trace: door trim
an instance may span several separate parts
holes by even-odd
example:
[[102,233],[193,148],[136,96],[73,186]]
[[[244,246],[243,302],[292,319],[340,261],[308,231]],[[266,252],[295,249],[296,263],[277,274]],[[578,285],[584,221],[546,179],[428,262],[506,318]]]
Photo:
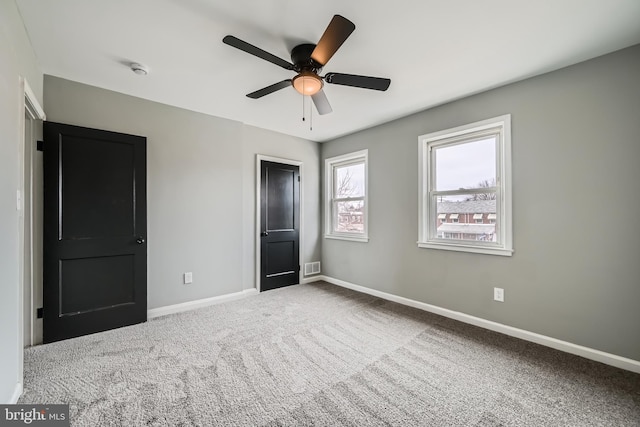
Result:
[[[256,205],[255,228],[254,238],[255,246],[254,256],[255,260],[255,287],[259,293],[261,290],[261,268],[260,231],[261,225],[260,221],[261,215],[261,202],[260,198],[261,186],[261,165],[262,161],[266,161],[280,163],[299,167],[300,184],[300,210],[299,255],[299,265],[303,266],[304,238],[304,170],[302,161],[293,160],[265,155],[256,154],[256,174],[255,201]],[[302,283],[304,269],[300,268],[299,275],[299,283]]]
[[[20,199],[18,209],[18,279],[18,320],[16,324],[18,328],[18,375],[16,389],[19,398],[22,391],[23,377],[25,324],[23,311],[25,302],[27,302],[31,310],[31,321],[29,342],[33,346],[34,312],[33,280],[26,284],[26,268],[30,269],[29,277],[33,278],[34,255],[32,238],[27,241],[26,236],[33,236],[33,219],[31,215],[27,224],[25,220],[24,199],[33,199],[32,186],[26,188],[25,183],[27,174],[32,175],[33,169],[34,149],[33,145],[31,150],[27,150],[27,145],[35,143],[35,136],[31,131],[30,136],[33,141],[26,141],[25,134],[27,123],[25,115],[29,116],[30,120],[46,120],[45,114],[38,100],[25,77],[20,75],[19,80],[21,96],[19,102],[19,125],[20,137],[18,151],[19,178],[17,191],[17,195]],[[29,267],[25,267],[25,249],[29,251],[31,255]],[[28,286],[32,301],[25,301],[25,291]],[[29,159],[26,158],[27,154],[31,155]]]

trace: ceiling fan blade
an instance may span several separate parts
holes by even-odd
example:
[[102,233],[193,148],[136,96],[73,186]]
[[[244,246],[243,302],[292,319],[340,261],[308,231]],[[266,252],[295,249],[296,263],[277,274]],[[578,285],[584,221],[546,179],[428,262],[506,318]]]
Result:
[[284,80],[251,93],[247,94],[246,96],[253,99],[257,99],[292,85],[290,78],[289,80]]
[[228,35],[223,38],[223,43],[231,46],[253,55],[279,66],[288,70],[293,70],[293,64],[259,48],[235,37],[230,35]]
[[357,75],[337,73],[329,73],[325,75],[324,80],[328,83],[349,86],[382,91],[386,91],[391,83],[391,79],[385,78],[373,77]]
[[355,29],[355,24],[340,15],[334,15],[334,16],[319,41],[311,55],[311,57],[314,61],[323,66],[328,62],[335,53]]
[[317,110],[320,115],[324,115],[332,112],[332,109],[330,105],[327,97],[323,90],[320,91],[313,95],[311,97]]

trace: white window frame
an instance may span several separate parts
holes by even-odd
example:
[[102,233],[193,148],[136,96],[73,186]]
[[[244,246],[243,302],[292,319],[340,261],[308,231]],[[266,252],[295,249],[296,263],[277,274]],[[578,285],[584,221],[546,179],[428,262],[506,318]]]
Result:
[[[368,231],[368,211],[369,203],[368,196],[369,192],[368,179],[368,149],[325,159],[325,232],[324,237],[330,239],[336,239],[360,242],[369,242]],[[335,171],[337,167],[342,167],[360,163],[364,163],[365,177],[364,197],[341,199],[334,198],[334,189]],[[334,206],[336,202],[354,200],[364,199],[364,210],[363,215],[364,233],[344,232],[338,232],[333,230],[333,224],[336,219],[334,215],[335,210]]]
[[[506,256],[513,256],[512,235],[512,201],[511,156],[511,114],[497,117],[449,129],[418,136],[420,177],[419,184],[419,225],[418,247],[423,248],[457,251]],[[436,192],[433,187],[435,183],[435,157],[431,155],[433,147],[439,147],[469,142],[485,135],[497,135],[496,154],[496,227],[499,231],[497,242],[467,241],[439,238],[436,231],[437,223],[437,195],[471,194],[484,191],[480,189],[443,191]]]

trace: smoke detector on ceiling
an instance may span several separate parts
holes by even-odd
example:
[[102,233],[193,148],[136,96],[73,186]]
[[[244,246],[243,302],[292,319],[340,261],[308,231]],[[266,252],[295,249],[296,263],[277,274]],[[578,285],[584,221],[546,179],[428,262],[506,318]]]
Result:
[[149,72],[149,68],[144,65],[137,63],[131,63],[130,66],[131,70],[135,73],[139,75],[147,75]]

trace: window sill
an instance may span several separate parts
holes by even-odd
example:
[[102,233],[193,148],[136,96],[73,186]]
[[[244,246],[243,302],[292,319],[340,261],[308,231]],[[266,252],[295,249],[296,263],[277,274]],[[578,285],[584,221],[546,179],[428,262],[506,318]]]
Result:
[[435,249],[463,252],[476,253],[489,255],[508,256],[512,256],[514,251],[511,249],[494,248],[465,245],[448,244],[444,243],[422,242],[417,242],[418,248]]
[[340,235],[330,234],[326,234],[325,233],[324,238],[329,239],[341,240],[358,242],[367,243],[369,240],[368,236],[358,236]]

